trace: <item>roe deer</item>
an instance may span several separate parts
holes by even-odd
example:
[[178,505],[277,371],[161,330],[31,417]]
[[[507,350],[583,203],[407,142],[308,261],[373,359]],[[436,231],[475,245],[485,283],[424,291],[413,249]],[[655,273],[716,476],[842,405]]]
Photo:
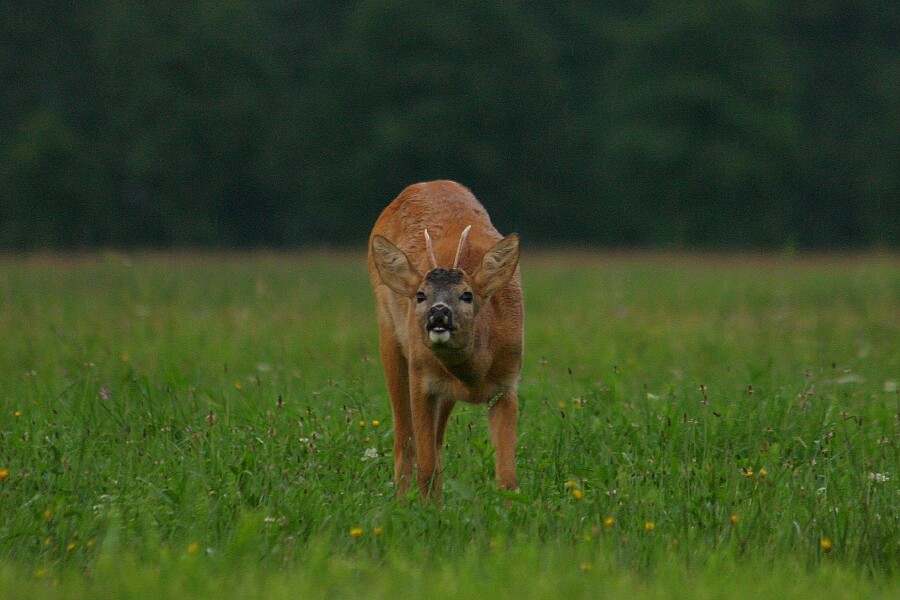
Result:
[[408,493],[415,461],[420,496],[440,499],[442,470],[441,451],[447,422],[456,401],[487,405],[491,439],[495,448],[496,480],[501,489],[516,489],[515,453],[518,406],[517,387],[522,362],[524,313],[518,264],[519,242],[516,233],[503,238],[492,224],[484,208],[467,188],[447,180],[410,185],[383,211],[373,227],[368,250],[368,270],[376,298],[380,333],[380,350],[392,407],[394,432],[394,481],[398,498]]

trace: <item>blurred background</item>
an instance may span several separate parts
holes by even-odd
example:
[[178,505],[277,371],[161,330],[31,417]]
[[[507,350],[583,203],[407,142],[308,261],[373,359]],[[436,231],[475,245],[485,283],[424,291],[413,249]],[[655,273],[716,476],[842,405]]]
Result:
[[230,0],[181,2],[49,1],[3,3],[0,27],[0,248],[30,249],[362,246],[380,210],[409,183],[446,177],[468,185],[487,207],[501,232],[518,231],[533,246],[765,249],[898,248],[900,239],[900,3],[895,0],[613,0],[604,2],[480,0],[447,2]]

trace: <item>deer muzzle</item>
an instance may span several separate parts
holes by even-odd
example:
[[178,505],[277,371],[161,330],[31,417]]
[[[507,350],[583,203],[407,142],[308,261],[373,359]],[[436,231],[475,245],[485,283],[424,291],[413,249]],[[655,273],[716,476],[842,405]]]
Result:
[[428,332],[430,340],[435,343],[444,343],[448,341],[454,328],[453,323],[453,313],[449,306],[443,303],[436,303],[429,308],[426,329]]

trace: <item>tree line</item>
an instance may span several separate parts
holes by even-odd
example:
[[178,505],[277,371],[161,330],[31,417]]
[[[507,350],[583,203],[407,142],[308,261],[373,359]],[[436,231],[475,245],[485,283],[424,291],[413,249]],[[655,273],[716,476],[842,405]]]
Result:
[[412,3],[389,0],[310,2],[230,0],[150,3],[134,0],[8,3],[0,17],[0,248],[36,248],[350,245],[361,243],[382,207],[409,183],[444,177],[468,185],[488,208],[501,231],[517,231],[534,244],[720,248],[898,247],[900,238],[900,4],[890,0],[630,0],[553,2],[488,0]]

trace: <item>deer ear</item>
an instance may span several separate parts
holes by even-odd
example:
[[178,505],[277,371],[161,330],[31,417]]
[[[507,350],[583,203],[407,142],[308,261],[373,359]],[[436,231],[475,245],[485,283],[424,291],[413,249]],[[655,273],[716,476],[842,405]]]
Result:
[[514,233],[497,242],[484,256],[480,267],[473,277],[473,283],[479,294],[484,298],[488,298],[508,283],[514,275],[519,257],[519,237]]
[[383,283],[394,292],[402,296],[410,297],[415,294],[421,281],[421,276],[410,263],[407,256],[398,248],[381,235],[375,235],[372,240],[372,256],[376,267]]

